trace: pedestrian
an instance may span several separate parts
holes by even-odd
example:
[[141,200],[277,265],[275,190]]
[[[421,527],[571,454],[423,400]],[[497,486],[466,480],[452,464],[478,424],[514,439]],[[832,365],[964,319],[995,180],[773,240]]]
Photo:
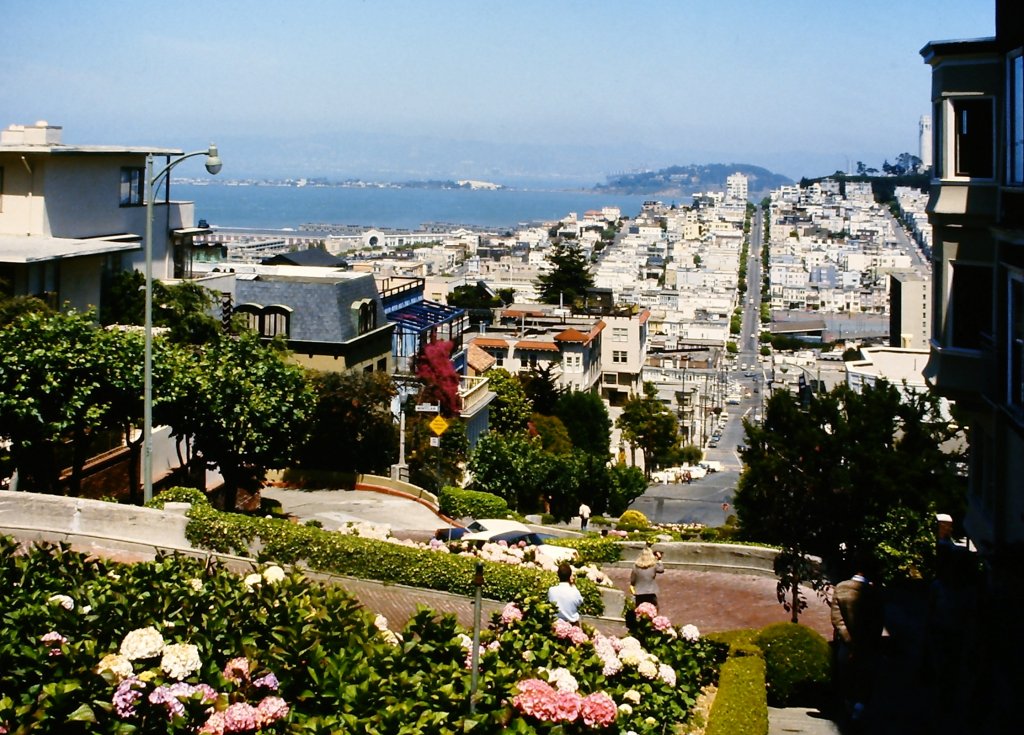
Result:
[[658,603],[658,590],[657,575],[664,572],[664,567],[661,561],[662,553],[654,550],[648,544],[640,553],[635,561],[630,574],[630,590],[634,597],[636,606],[645,602],[653,604],[657,609]]
[[836,682],[838,691],[851,719],[855,721],[860,720],[871,691],[872,680],[875,672],[884,624],[884,611],[881,592],[868,571],[870,564],[865,558],[859,558],[856,567],[857,571],[851,578],[836,585],[830,605],[831,619],[834,630],[834,640],[836,660]]
[[548,589],[547,597],[549,602],[556,606],[556,614],[558,618],[574,624],[579,622],[580,617],[579,610],[583,602],[582,596],[574,583],[572,567],[564,562],[558,565],[557,572],[559,582]]
[[588,526],[588,522],[591,514],[591,510],[589,506],[584,503],[582,503],[579,508],[579,514],[581,527],[581,531],[586,531]]

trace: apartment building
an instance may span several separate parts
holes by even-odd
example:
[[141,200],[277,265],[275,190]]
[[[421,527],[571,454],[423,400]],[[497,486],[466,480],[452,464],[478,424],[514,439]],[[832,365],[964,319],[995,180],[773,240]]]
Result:
[[[66,305],[79,309],[99,306],[103,277],[131,267],[141,270],[144,262],[143,239],[145,228],[145,170],[147,154],[156,156],[160,167],[183,151],[171,148],[64,144],[62,127],[40,121],[30,125],[12,125],[0,133],[0,281],[8,294],[38,296],[55,307]],[[209,230],[194,227],[194,203],[172,201],[166,184],[155,193],[153,240],[153,273],[155,278],[174,278],[184,266],[184,255],[194,237]]]
[[1014,0],[996,0],[996,34],[993,38],[931,42],[920,51],[932,71],[933,169],[928,215],[934,231],[931,353],[925,374],[934,389],[954,400],[970,438],[968,509],[964,524],[986,570],[971,653],[971,691],[957,694],[973,704],[970,715],[978,719],[976,732],[1021,732],[1020,709],[1005,706],[1016,697],[1024,674],[1019,616],[1024,596],[1024,260],[1024,8]]

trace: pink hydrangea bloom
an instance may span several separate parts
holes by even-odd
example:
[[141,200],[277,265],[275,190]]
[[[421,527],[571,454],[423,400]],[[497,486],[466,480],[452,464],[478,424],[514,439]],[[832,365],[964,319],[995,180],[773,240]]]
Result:
[[583,698],[580,707],[580,716],[584,723],[591,727],[608,727],[615,722],[618,710],[614,700],[606,692],[594,692]]
[[289,706],[285,700],[279,697],[273,696],[268,696],[259,702],[256,708],[257,726],[264,727],[272,724],[278,720],[286,717],[289,711]]
[[651,603],[645,602],[640,604],[636,607],[635,612],[638,617],[645,617],[652,619],[658,615],[657,608]]
[[181,682],[171,686],[160,686],[155,688],[149,695],[148,699],[151,704],[164,706],[169,720],[177,716],[184,716],[185,712],[184,706],[178,698],[180,696],[189,696],[191,693],[189,685],[185,684],[184,687],[188,687],[188,691],[181,688]]
[[142,697],[142,693],[135,689],[136,685],[141,685],[141,682],[135,677],[130,677],[121,681],[118,685],[113,696],[112,703],[119,717],[126,718],[134,717],[136,713],[135,705]]
[[509,602],[503,609],[501,615],[501,620],[503,624],[507,626],[514,622],[523,620],[523,613],[515,603]]
[[524,714],[543,721],[555,721],[556,715],[554,703],[555,690],[548,683],[538,679],[527,679],[517,683],[518,694],[512,698],[512,705]]
[[228,661],[223,672],[223,677],[227,680],[237,684],[241,684],[249,680],[250,667],[249,662],[246,657],[237,657]]
[[652,620],[653,625],[658,631],[665,632],[672,630],[672,625],[670,620],[668,617],[661,615],[657,615]]
[[580,713],[580,709],[583,698],[577,693],[573,691],[556,690],[554,697],[556,721],[567,722],[575,722]]
[[55,631],[51,631],[41,636],[41,642],[52,645],[48,654],[51,657],[60,656],[62,653],[60,646],[67,643],[67,638]]
[[224,712],[224,724],[226,732],[243,732],[247,730],[253,730],[257,728],[257,720],[258,710],[250,704],[243,702],[237,702],[230,705]]
[[556,619],[553,625],[553,632],[556,637],[570,640],[573,644],[578,645],[589,641],[589,638],[583,630],[579,627],[561,619]]
[[271,672],[254,680],[252,683],[253,687],[258,688],[263,688],[275,691],[279,688],[280,684],[275,674]]
[[209,716],[207,720],[198,731],[198,735],[224,735],[225,731],[225,712],[214,712]]

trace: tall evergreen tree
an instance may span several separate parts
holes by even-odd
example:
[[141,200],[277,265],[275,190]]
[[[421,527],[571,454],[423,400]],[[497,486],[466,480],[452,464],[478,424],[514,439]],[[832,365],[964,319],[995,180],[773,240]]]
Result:
[[587,289],[594,286],[594,277],[590,271],[589,264],[578,243],[556,240],[547,259],[554,270],[538,277],[536,285],[541,303],[554,304],[562,303],[571,304],[583,298]]

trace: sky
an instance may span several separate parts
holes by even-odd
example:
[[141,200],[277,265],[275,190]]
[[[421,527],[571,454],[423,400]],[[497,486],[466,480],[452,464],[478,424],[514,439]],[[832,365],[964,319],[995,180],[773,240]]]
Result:
[[[0,126],[44,120],[62,127],[66,143],[146,145],[194,150],[218,143],[226,177],[315,177],[390,180],[461,178],[577,185],[600,183],[610,174],[694,163],[750,163],[797,179],[854,167],[858,160],[875,167],[905,151],[918,154],[918,119],[929,112],[930,70],[918,53],[928,41],[994,35],[994,0],[702,0],[628,1],[582,0],[342,0],[236,1],[0,0],[0,69]],[[174,171],[189,176],[191,160]]]

